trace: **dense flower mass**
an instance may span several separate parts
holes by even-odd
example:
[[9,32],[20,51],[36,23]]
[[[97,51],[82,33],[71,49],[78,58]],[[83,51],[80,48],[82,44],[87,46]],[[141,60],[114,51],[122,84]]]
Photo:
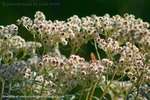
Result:
[[[75,93],[71,91],[78,87],[82,87],[74,95],[78,96],[80,94],[82,95],[78,97],[86,97],[86,100],[88,99],[92,100],[96,89],[101,89],[102,93],[100,99],[105,98],[110,94],[113,99],[119,99],[130,98],[131,93],[135,98],[149,98],[144,96],[147,92],[142,92],[145,88],[145,86],[148,86],[150,82],[150,37],[149,22],[144,22],[141,18],[136,19],[134,15],[125,14],[123,17],[119,15],[111,16],[107,14],[103,16],[98,16],[94,15],[80,18],[76,15],[69,18],[65,21],[61,21],[55,20],[56,21],[47,20],[43,12],[37,11],[34,16],[34,19],[24,16],[17,20],[17,25],[13,24],[5,26],[0,26],[0,77],[4,80],[8,82],[8,87],[11,82],[12,89],[10,93],[14,95],[15,91],[18,91],[17,88],[20,88],[21,95],[30,94],[35,95],[53,95],[60,96]],[[85,53],[88,51],[83,48],[86,45],[93,47],[93,40],[96,53],[92,53],[92,57],[89,55],[82,55],[81,50]],[[31,39],[26,39],[19,30],[20,27],[25,28],[27,32],[31,37]],[[63,53],[62,47],[66,49],[68,54]],[[88,60],[87,58],[91,58]],[[102,55],[105,54],[106,56]]]
[[[50,82],[49,85],[50,88],[56,89],[55,93],[58,94],[58,90],[59,92],[63,92],[64,87],[65,87],[67,91],[67,88],[78,85],[81,81],[85,82],[83,81],[89,80],[93,81],[99,79],[102,74],[104,69],[104,65],[98,60],[94,62],[90,62],[90,63],[85,61],[85,59],[76,55],[71,55],[68,59],[66,58],[61,58],[57,56],[44,55],[41,60],[41,61],[34,63],[39,71],[40,69],[40,75],[36,76],[36,77],[34,76],[32,75],[36,73],[36,74],[39,73],[35,71],[31,71],[31,69],[26,69],[24,77],[29,80],[29,79],[31,80],[35,77],[35,80],[41,82],[41,85],[44,81],[47,81],[43,83],[48,85],[47,83]],[[43,71],[45,71],[46,68],[48,72],[48,74],[47,78],[46,78],[42,75]],[[49,91],[45,92],[48,94],[49,94]],[[38,87],[35,87],[35,91],[37,91],[36,88]],[[47,79],[45,80],[44,79],[44,78]],[[64,82],[64,84],[61,83]],[[61,89],[59,88],[62,87]],[[61,82],[58,82],[59,81]]]

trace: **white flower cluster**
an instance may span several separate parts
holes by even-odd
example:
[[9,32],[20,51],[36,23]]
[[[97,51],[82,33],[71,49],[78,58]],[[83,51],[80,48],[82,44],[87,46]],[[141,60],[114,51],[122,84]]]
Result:
[[[132,15],[125,14],[124,17],[122,17],[118,15],[110,17],[107,13],[104,17],[99,17],[95,15],[94,15],[90,17],[89,16],[81,18],[81,19],[76,15],[75,15],[72,17],[68,18],[66,22],[64,21],[60,21],[56,20],[53,22],[50,20],[46,20],[46,18],[44,14],[42,12],[38,11],[37,11],[34,17],[36,18],[32,21],[30,18],[26,17],[25,16],[18,20],[18,23],[23,25],[24,26],[30,31],[31,31],[35,34],[36,33],[41,40],[43,42],[49,45],[53,45],[57,43],[57,42],[62,43],[66,45],[68,42],[68,41],[72,40],[72,45],[74,45],[77,47],[79,47],[84,43],[90,39],[93,39],[94,36],[98,36],[95,34],[99,33],[101,34],[105,34],[108,36],[112,37],[116,39],[120,42],[128,41],[132,42],[134,41],[138,43],[143,44],[150,46],[150,36],[149,25],[147,22],[143,22],[141,19],[137,19]],[[124,37],[123,39],[121,38]]]
[[[12,79],[16,76],[22,74],[24,78],[21,78],[28,83],[24,85],[23,88],[30,87],[35,94],[61,95],[66,92],[79,85],[88,85],[97,81],[101,82],[102,78],[107,82],[111,78],[121,77],[127,76],[129,81],[136,80],[133,82],[139,82],[144,80],[143,83],[150,82],[150,55],[150,34],[149,25],[147,22],[143,22],[141,19],[137,19],[132,15],[126,14],[122,17],[118,15],[111,17],[107,14],[101,17],[94,15],[90,17],[89,16],[80,18],[76,15],[73,16],[67,19],[67,21],[62,21],[54,20],[56,21],[46,20],[45,16],[42,12],[38,11],[35,13],[33,21],[31,18],[23,16],[21,19],[17,20],[18,24],[24,26],[28,31],[32,33],[33,37],[33,41],[26,41],[23,37],[19,36],[18,31],[18,27],[14,24],[9,25],[5,26],[0,26],[0,75],[6,79]],[[94,44],[97,56],[93,54],[90,61],[86,61],[85,58],[78,56],[78,49],[82,49],[82,45],[88,42],[93,42],[94,39],[95,45]],[[61,43],[68,46],[65,46],[71,50],[70,57],[66,57],[60,52],[62,47],[65,47],[59,44]],[[101,56],[101,51],[106,53],[106,57]],[[106,85],[104,81],[104,87]],[[95,58],[98,56],[99,59]],[[20,54],[22,56],[19,58]],[[107,77],[109,79],[104,79]],[[87,46],[91,46],[91,44]]]
[[43,63],[44,65],[42,66],[47,66],[61,69],[62,70],[67,71],[71,74],[69,75],[75,75],[77,76],[82,73],[86,75],[91,74],[92,77],[92,73],[95,77],[97,76],[93,74],[98,74],[98,75],[103,72],[104,68],[104,67],[101,62],[101,61],[98,60],[94,62],[90,62],[90,63],[85,61],[85,59],[76,55],[71,55],[68,59],[64,59],[57,57],[46,56],[45,58],[45,55],[42,59],[42,63],[41,61],[40,64]]
[[[115,39],[110,38],[106,39],[101,39],[100,37],[96,37],[98,38],[96,39],[99,47],[103,49],[108,53],[109,53],[111,54],[107,54],[112,57],[113,54],[118,54],[120,55],[119,60],[120,61],[113,61],[118,65],[116,66],[121,66],[120,72],[122,71],[126,73],[124,74],[129,74],[129,77],[138,77],[140,76],[136,76],[144,72],[142,70],[148,69],[149,71],[149,65],[146,65],[145,61],[146,57],[145,59],[145,53],[140,52],[140,49],[133,44],[129,42],[126,42],[126,44],[122,46],[118,44],[120,43],[119,42],[114,40]],[[137,73],[138,71],[138,74]]]
[[[129,74],[129,77],[134,77],[132,76],[137,77],[139,77],[140,74],[144,72],[142,71],[145,71],[148,67],[145,63],[145,57],[136,46],[128,42],[127,42],[125,46],[123,46],[121,52],[120,51],[121,56],[119,60],[120,64],[126,68],[124,69],[125,73]],[[146,72],[145,74],[147,75]],[[137,73],[138,71],[138,75]]]
[[99,26],[100,27],[101,25],[101,29],[100,33],[101,32],[107,33],[107,35],[112,37],[118,40],[119,40],[119,42],[125,41],[136,42],[142,44],[148,45],[149,47],[150,35],[150,30],[148,29],[149,27],[149,23],[145,22],[144,23],[142,19],[138,18],[137,20],[134,15],[125,14],[124,17],[122,17],[118,15],[110,17],[107,13],[105,16],[101,17],[95,17],[99,20],[96,21],[99,23],[97,27]]
[[[124,38],[127,41],[133,42],[133,41],[137,42],[141,44],[144,44],[150,46],[149,42],[150,40],[150,30],[148,29],[149,27],[149,23],[145,22],[143,22],[143,20],[139,18],[137,20],[134,15],[131,15],[125,14],[124,17],[116,16],[113,17],[113,21],[117,23],[115,24],[119,24],[115,26],[117,27],[113,27],[117,29],[113,35],[113,37],[117,38],[115,39],[119,38],[123,40]],[[124,37],[123,39],[121,38]]]
[[[44,77],[44,75],[43,74],[36,76],[35,80],[39,81],[39,82],[43,83],[43,81],[47,83],[47,85],[45,85],[46,88],[48,84],[49,86],[49,88],[53,88],[54,91],[56,89],[57,94],[58,92],[57,88],[58,89],[63,89],[61,90],[61,92],[65,91],[63,90],[65,88],[67,89],[76,86],[80,82],[89,80],[93,81],[99,79],[99,81],[102,74],[103,74],[104,68],[105,67],[102,63],[101,61],[97,60],[94,62],[86,62],[85,59],[76,55],[72,55],[68,58],[61,58],[57,56],[44,55],[41,60],[41,62],[37,62],[36,67],[39,70],[47,70],[48,74],[49,72],[48,78]],[[28,69],[27,69],[24,77],[28,80],[33,79],[33,73],[40,73],[38,72],[32,72],[30,68]],[[51,91],[47,91],[49,95],[49,93]],[[107,62],[106,60],[105,62]],[[40,77],[42,78],[39,78]],[[50,87],[51,86],[53,87]]]
[[[95,31],[93,24],[93,19],[89,17],[81,19],[77,16],[75,15],[67,20],[67,22],[63,21],[54,20],[56,21],[52,22],[51,20],[47,20],[46,21],[45,16],[42,12],[38,11],[37,11],[34,17],[36,18],[32,21],[30,18],[26,17],[25,16],[18,20],[18,23],[23,25],[24,26],[30,31],[37,35],[40,40],[41,38],[41,41],[49,45],[53,45],[57,43],[58,42],[66,45],[69,42],[67,41],[73,40],[73,42],[72,44],[81,46],[79,45],[85,42],[83,41],[87,41],[90,39],[87,39],[92,37],[90,37]],[[80,40],[80,44],[78,43]]]
[[10,25],[5,26],[7,27],[1,26],[0,33],[0,58],[4,60],[8,60],[5,62],[8,62],[11,58],[11,60],[15,60],[17,58],[13,55],[16,54],[22,49],[23,50],[25,50],[30,54],[35,54],[36,47],[37,48],[38,48],[42,46],[41,43],[30,41],[25,41],[21,36],[17,35],[18,31],[18,27],[16,25],[12,24]]
[[115,40],[111,38],[105,39],[103,39],[98,36],[97,38],[96,36],[96,40],[97,42],[99,47],[110,53],[114,52],[117,53],[121,50],[121,48],[118,41],[115,41]]
[[8,25],[4,27],[5,26],[0,26],[0,37],[8,37],[12,35],[15,35],[18,31],[18,27],[14,24],[10,24],[12,25]]

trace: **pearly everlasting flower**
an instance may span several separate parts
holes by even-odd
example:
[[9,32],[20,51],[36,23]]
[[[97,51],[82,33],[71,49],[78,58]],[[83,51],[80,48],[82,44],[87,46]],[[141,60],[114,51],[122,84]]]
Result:
[[23,24],[22,25],[29,30],[31,30],[30,26],[31,27],[33,23],[33,22],[29,17],[23,16],[22,18],[17,20],[17,22],[19,25]]
[[11,36],[12,35],[16,35],[18,31],[18,26],[14,25],[16,24],[12,24],[10,25],[4,26],[0,26],[0,37],[2,37],[10,35]]
[[39,11],[37,11],[35,15],[34,14],[35,19],[42,20],[40,21],[45,20],[45,14],[44,16],[43,12]]
[[102,59],[102,63],[107,66],[112,66],[113,65],[113,61],[111,61],[108,59],[104,59],[106,58]]
[[43,82],[44,80],[44,78],[41,74],[39,77],[38,75],[35,79],[35,81]]
[[[46,81],[51,82],[47,84],[52,84],[53,82],[53,85],[48,85],[51,87],[53,87],[53,89],[60,89],[59,87],[68,89],[71,86],[76,86],[78,84],[79,80],[92,80],[99,79],[104,70],[104,66],[105,67],[101,62],[102,61],[90,62],[86,62],[85,59],[77,55],[72,55],[68,58],[59,57],[59,56],[44,55],[41,60],[38,64],[38,65],[40,69],[43,68],[47,69],[48,72],[49,70],[49,76],[48,74],[49,80]],[[43,75],[42,77],[41,75],[37,77],[36,80],[40,80],[40,82],[42,82],[43,78],[42,79]],[[62,90],[61,90],[60,93],[64,91]]]
[[94,62],[89,65],[89,66],[94,73],[98,74],[99,72],[99,74],[103,72],[104,71],[104,67],[101,63],[100,61],[96,61],[98,62]]
[[[105,89],[108,90],[112,97],[119,95],[116,99],[120,99],[125,98],[121,95],[125,93],[130,93],[127,85],[124,86],[124,80],[132,84],[134,91],[134,88],[141,88],[142,85],[150,82],[150,66],[149,62],[150,40],[150,36],[149,23],[145,22],[141,19],[137,18],[133,15],[126,14],[123,16],[118,15],[112,16],[108,14],[103,16],[99,16],[93,15],[80,18],[76,15],[69,18],[65,21],[53,20],[47,20],[43,12],[37,11],[34,16],[33,21],[31,18],[24,16],[17,20],[18,26],[22,25],[24,27],[30,32],[33,37],[33,40],[27,41],[24,39],[23,35],[18,34],[18,27],[14,24],[9,25],[5,26],[0,26],[0,76],[5,80],[9,81],[14,80],[13,86],[16,82],[15,80],[20,80],[19,82],[20,88],[19,92],[31,93],[39,95],[54,95],[58,96],[68,93],[73,89],[79,86],[83,87],[83,91],[86,92],[92,85],[92,91],[96,85],[97,86],[104,89],[104,96],[107,96]],[[87,61],[87,59],[80,57],[85,54],[81,52],[89,53],[89,51],[82,51],[85,45],[92,46],[94,40],[94,44],[95,48],[90,48],[96,51],[99,60],[91,58],[91,61]],[[62,54],[63,50],[60,49],[63,48],[67,49],[69,57]],[[139,89],[139,93],[137,96],[141,95],[141,90]],[[117,85],[123,82],[122,87]],[[137,86],[133,87],[136,82]],[[118,90],[122,90],[121,94]],[[78,53],[81,55],[79,57]],[[96,86],[95,90],[98,88]],[[115,95],[112,93],[115,92]],[[94,87],[93,85],[96,83]]]
[[10,41],[12,45],[13,48],[17,48],[17,49],[25,47],[25,41],[22,37],[18,36],[14,36],[12,37],[11,37]]
[[119,43],[111,38],[106,39],[108,40],[102,39],[99,37],[97,37],[96,40],[98,44],[100,47],[101,48],[105,50],[106,51],[110,52],[114,52],[118,53],[120,51],[121,47],[120,48]]
[[28,67],[25,71],[24,78],[25,78],[29,79],[31,77],[32,73],[31,69],[29,68]]

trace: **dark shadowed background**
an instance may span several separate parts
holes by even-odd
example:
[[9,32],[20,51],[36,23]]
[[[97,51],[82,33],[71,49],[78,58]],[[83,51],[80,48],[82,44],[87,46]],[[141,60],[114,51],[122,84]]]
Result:
[[44,12],[47,17],[47,19],[56,20],[54,19],[64,20],[69,17],[75,14],[81,17],[84,16],[88,16],[92,14],[96,14],[97,15],[102,16],[106,13],[109,13],[110,15],[114,15],[118,14],[123,15],[124,13],[128,13],[133,14],[137,17],[139,17],[145,20],[150,22],[150,0],[0,0],[0,24],[4,25],[8,24],[15,23],[16,20],[22,16],[26,16],[33,17],[35,11],[39,10]]

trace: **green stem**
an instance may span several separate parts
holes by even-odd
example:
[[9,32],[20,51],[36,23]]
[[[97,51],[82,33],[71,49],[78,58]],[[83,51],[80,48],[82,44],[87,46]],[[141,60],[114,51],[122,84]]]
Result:
[[131,89],[132,91],[135,85],[135,83],[133,83],[126,95],[125,98],[125,100],[129,99],[127,98],[129,93],[131,92]]
[[12,83],[11,81],[9,84],[9,89],[8,94],[11,95]]
[[43,75],[44,79],[44,80],[42,84],[42,88],[40,94],[41,96],[42,94],[45,82],[45,77],[47,72],[45,66],[44,68],[44,77]]
[[36,75],[33,80],[31,84],[31,92],[33,95],[33,87],[35,80],[37,76],[38,75]]
[[92,84],[94,83],[91,83],[91,87],[90,87],[88,92],[86,96],[86,99],[84,100],[89,100],[90,91],[91,91],[93,85]]
[[57,42],[54,49],[55,49],[56,54],[59,56],[61,56],[59,49],[59,43]]
[[137,83],[137,93],[135,99],[136,100],[137,100],[137,98],[139,94],[139,88],[142,82],[143,73],[142,72]]
[[84,86],[86,85],[82,86],[81,94],[80,95],[79,100],[82,100],[82,96],[84,92],[84,88],[86,88]]
[[90,94],[89,100],[92,100],[92,98],[94,94],[97,84],[98,84],[99,80],[98,80],[94,83],[93,88],[91,92],[91,96]]
[[[125,97],[126,100],[128,96],[131,91],[132,91],[135,86],[138,86],[139,88],[140,81],[142,78],[143,74],[142,72],[136,83],[133,83],[131,87],[127,93]],[[135,98],[135,100],[136,100],[136,99],[138,95],[138,92]],[[137,89],[137,91],[138,91],[138,90]]]
[[111,80],[107,86],[105,87],[104,92],[103,91],[101,98],[100,96],[100,100],[102,100],[103,96],[106,94],[107,90],[111,84],[117,72],[117,70],[116,70],[113,75]]
[[96,41],[94,39],[94,44],[96,52],[97,55],[99,60],[100,60],[100,57],[97,46]]
[[4,91],[4,87],[5,81],[4,82],[3,78],[0,77],[1,87],[0,96],[0,100],[2,100],[3,95]]
[[79,48],[76,48],[76,45],[72,43],[71,46],[72,46],[71,53],[72,54],[76,54],[78,52]]

